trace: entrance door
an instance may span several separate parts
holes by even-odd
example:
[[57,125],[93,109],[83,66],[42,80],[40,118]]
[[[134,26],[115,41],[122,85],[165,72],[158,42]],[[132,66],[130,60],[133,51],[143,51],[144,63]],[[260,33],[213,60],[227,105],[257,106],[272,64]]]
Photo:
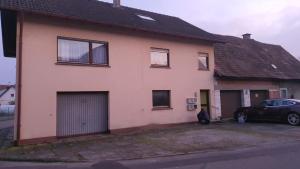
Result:
[[269,92],[266,90],[251,90],[250,94],[251,102],[251,106],[257,106],[265,100],[267,100],[269,97]]
[[57,96],[57,136],[62,137],[82,135],[91,134],[103,133],[108,131],[108,93],[92,92],[94,93],[58,93]]
[[202,90],[200,91],[200,95],[201,99],[200,97],[201,103],[201,109],[203,109],[210,114],[210,104],[209,97],[210,99],[209,95],[210,97],[209,92],[209,90]]

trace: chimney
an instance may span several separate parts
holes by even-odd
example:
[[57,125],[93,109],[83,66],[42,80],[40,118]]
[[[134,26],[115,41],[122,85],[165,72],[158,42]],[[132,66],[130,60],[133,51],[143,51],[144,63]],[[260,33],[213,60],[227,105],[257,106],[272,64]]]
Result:
[[251,38],[251,34],[249,33],[245,33],[247,34],[243,34],[243,39],[246,40],[250,40]]
[[117,7],[115,8],[121,7],[121,0],[113,0],[113,7]]

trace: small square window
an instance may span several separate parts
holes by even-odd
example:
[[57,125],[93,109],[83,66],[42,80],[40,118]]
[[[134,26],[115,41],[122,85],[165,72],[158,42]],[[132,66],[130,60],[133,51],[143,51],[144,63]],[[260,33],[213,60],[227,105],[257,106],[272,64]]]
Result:
[[170,102],[171,102],[170,99],[170,91],[168,90],[154,90],[153,93],[153,107],[156,108],[169,108],[171,107]]
[[105,43],[92,43],[92,62],[93,64],[104,65],[108,65],[108,45]]
[[150,52],[151,60],[151,67],[169,67],[169,50],[165,49],[161,49],[151,48],[151,54]]
[[209,70],[209,55],[206,53],[199,53],[198,60],[198,66],[199,70]]

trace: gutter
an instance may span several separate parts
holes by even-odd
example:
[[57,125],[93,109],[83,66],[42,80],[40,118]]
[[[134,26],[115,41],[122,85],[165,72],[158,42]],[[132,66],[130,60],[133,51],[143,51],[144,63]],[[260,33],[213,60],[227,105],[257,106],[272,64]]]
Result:
[[23,29],[24,17],[24,13],[22,12],[18,12],[19,31],[19,42],[17,58],[17,84],[17,88],[16,92],[17,96],[17,110],[16,108],[17,120],[16,129],[17,131],[16,136],[16,140],[15,144],[18,145],[20,145],[21,135],[21,106],[22,84],[22,57],[23,39]]

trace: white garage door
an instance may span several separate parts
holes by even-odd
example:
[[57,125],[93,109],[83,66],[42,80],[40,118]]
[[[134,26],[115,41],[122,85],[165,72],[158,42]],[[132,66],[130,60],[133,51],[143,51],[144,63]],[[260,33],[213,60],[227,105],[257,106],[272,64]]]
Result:
[[100,93],[94,92],[92,93],[57,93],[57,137],[64,137],[81,135],[92,134],[103,133],[108,131],[108,93]]

